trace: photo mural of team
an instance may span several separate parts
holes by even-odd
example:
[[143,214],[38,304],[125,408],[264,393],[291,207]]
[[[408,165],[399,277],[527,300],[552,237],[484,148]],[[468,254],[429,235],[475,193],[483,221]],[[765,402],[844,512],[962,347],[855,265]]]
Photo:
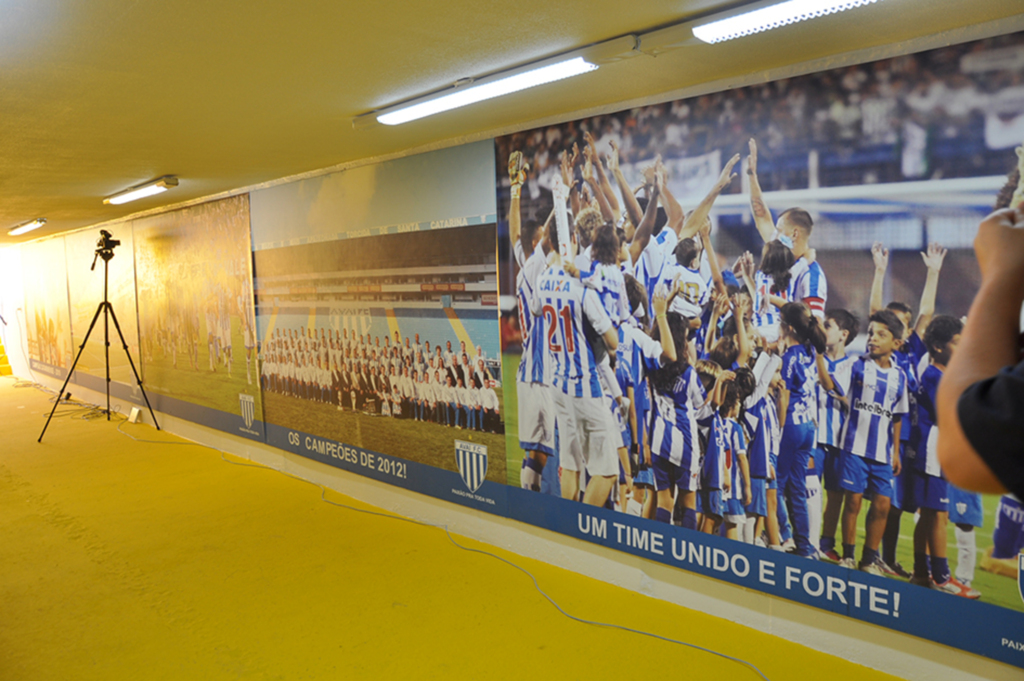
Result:
[[[601,155],[588,131],[583,146],[565,149],[552,184],[554,208],[544,224],[522,219],[520,198],[530,161],[515,148],[506,158],[511,188],[508,227],[518,269],[516,283],[523,347],[517,378],[522,487],[539,491],[548,457],[558,454],[562,498],[611,508],[877,574],[908,578],[912,583],[967,598],[981,597],[973,588],[976,527],[981,527],[981,499],[947,484],[936,461],[935,390],[959,338],[962,320],[935,312],[936,291],[946,249],[931,243],[921,255],[927,274],[916,317],[907,303],[882,301],[889,252],[879,243],[872,250],[875,270],[867,319],[867,353],[848,356],[846,347],[863,328],[855,312],[827,307],[827,279],[809,243],[813,230],[812,214],[798,207],[783,210],[774,221],[758,184],[756,140],[749,140],[750,209],[764,245],[758,261],[748,251],[727,269],[713,250],[709,214],[718,195],[733,183],[740,153],[728,160],[710,192],[687,214],[668,188],[668,172],[657,157],[643,170],[643,186],[634,191],[620,171],[617,146]],[[914,566],[909,572],[895,560],[902,512],[920,514],[913,537]],[[956,524],[959,555],[956,576],[950,573],[945,535],[949,521]],[[857,556],[857,521],[865,499],[870,499],[863,544]]]
[[263,346],[262,389],[294,397],[336,405],[339,410],[436,423],[454,428],[498,433],[503,431],[495,386],[481,346],[467,351],[465,340],[454,351],[450,340],[443,346],[428,341],[421,343],[419,334],[403,341],[396,330],[394,345],[389,337],[358,335],[348,330],[320,329],[319,333],[303,327],[298,330],[277,328]]

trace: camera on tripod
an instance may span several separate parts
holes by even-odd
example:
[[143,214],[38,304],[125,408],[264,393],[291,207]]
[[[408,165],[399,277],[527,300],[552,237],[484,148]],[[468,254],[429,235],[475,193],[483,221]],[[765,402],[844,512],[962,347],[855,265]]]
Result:
[[105,230],[100,230],[101,235],[97,242],[97,250],[111,250],[120,245],[122,241],[113,239],[111,233]]
[[121,241],[113,239],[110,232],[100,229],[101,236],[97,241],[97,247],[95,251],[94,259],[90,270],[94,270],[97,258],[102,258],[106,263],[114,257],[113,249],[121,244]]

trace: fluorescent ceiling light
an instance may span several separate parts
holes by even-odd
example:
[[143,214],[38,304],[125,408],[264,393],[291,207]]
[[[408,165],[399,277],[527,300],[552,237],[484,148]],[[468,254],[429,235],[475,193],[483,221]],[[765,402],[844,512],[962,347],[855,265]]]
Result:
[[587,61],[582,57],[575,57],[519,73],[476,84],[459,87],[453,91],[437,96],[431,96],[391,109],[387,112],[376,116],[378,122],[388,125],[396,125],[475,103],[588,72],[597,69],[597,65]]
[[723,19],[693,28],[693,35],[707,43],[715,43],[749,35],[814,18],[840,12],[857,7],[875,3],[878,0],[790,0]]
[[16,227],[8,231],[8,235],[13,236],[19,236],[43,226],[47,222],[46,218],[38,218],[34,220]]
[[173,176],[165,176],[153,181],[129,189],[118,193],[104,199],[104,204],[120,205],[132,201],[158,194],[178,185],[178,179]]

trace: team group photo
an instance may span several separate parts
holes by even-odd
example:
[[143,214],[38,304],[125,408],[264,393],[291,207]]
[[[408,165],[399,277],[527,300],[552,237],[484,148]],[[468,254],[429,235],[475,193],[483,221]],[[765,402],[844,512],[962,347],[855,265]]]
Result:
[[503,358],[508,408],[509,483],[534,491],[838,565],[963,598],[1024,610],[1016,582],[1016,558],[1024,544],[1024,510],[1019,499],[964,492],[947,481],[937,458],[936,390],[955,349],[980,278],[971,243],[984,216],[1021,199],[1019,164],[1024,164],[1024,83],[1005,57],[1024,54],[1022,35],[1010,36],[607,115],[505,136],[496,141]]

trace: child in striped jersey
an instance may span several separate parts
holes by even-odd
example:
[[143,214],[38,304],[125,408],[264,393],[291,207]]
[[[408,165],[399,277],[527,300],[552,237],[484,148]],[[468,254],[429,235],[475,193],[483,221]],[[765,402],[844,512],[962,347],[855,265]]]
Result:
[[725,537],[740,540],[739,528],[746,525],[746,506],[752,502],[751,476],[747,455],[747,441],[743,430],[739,423],[743,402],[753,391],[755,386],[752,372],[747,369],[740,369],[735,372],[722,372],[710,402],[719,406],[712,419],[702,472],[702,484],[701,495],[704,518],[702,530],[706,533],[717,534],[724,523]]
[[[817,447],[814,453],[817,471],[822,475],[827,498],[819,542],[820,552],[825,558],[838,562],[842,559],[835,550],[835,537],[842,509],[844,493],[839,486],[839,464],[842,427],[846,417],[845,406],[839,397],[818,385],[818,400]],[[843,309],[827,310],[825,324],[826,342],[825,363],[830,374],[835,373],[845,364],[854,361],[855,357],[846,355],[846,347],[850,340],[856,338],[859,331],[859,322],[853,314]]]
[[878,551],[890,507],[893,474],[901,470],[899,450],[900,415],[907,412],[909,403],[906,375],[893,360],[892,356],[898,346],[903,333],[903,325],[893,312],[884,310],[871,315],[868,330],[867,355],[842,366],[833,374],[824,376],[822,381],[827,389],[843,395],[850,411],[843,428],[839,485],[846,492],[842,520],[843,556],[840,565],[851,568],[855,566],[856,525],[865,492],[872,497],[871,505],[866,521],[866,536],[861,560],[858,566],[862,571],[878,575],[884,575]]
[[748,459],[751,481],[751,500],[746,509],[747,520],[743,540],[747,543],[753,543],[765,531],[768,537],[768,545],[781,548],[781,541],[777,511],[777,487],[775,474],[781,430],[779,425],[777,405],[771,391],[771,386],[781,366],[781,358],[764,353],[759,356],[753,371],[756,382],[754,392],[744,400],[744,417],[742,421],[748,436]]
[[779,401],[780,416],[785,415],[779,454],[778,483],[788,508],[797,554],[806,557],[815,556],[817,548],[810,544],[810,521],[807,504],[807,470],[815,440],[816,379],[814,366],[817,361],[819,375],[824,373],[824,361],[821,357],[826,348],[825,332],[806,304],[788,303],[780,309],[780,347],[783,351],[782,377],[784,382]]
[[957,318],[940,314],[932,320],[924,333],[924,342],[929,351],[930,363],[919,376],[916,390],[915,411],[911,418],[912,432],[907,449],[907,474],[912,476],[913,484],[911,498],[905,498],[903,510],[909,512],[920,509],[920,518],[914,530],[914,570],[909,582],[967,598],[979,598],[981,594],[961,583],[950,572],[947,555],[947,531],[949,504],[948,485],[938,462],[936,445],[938,436],[936,421],[935,397],[943,372],[958,344],[963,325]]
[[675,346],[677,359],[650,374],[650,382],[654,391],[655,414],[652,436],[652,465],[657,493],[657,508],[654,518],[660,522],[671,523],[675,502],[673,493],[677,490],[681,510],[680,524],[687,529],[697,529],[696,496],[699,480],[701,457],[698,433],[698,421],[711,416],[711,407],[706,402],[706,391],[689,359],[688,344],[688,325],[684,317],[668,312],[667,319]]
[[788,292],[792,275],[791,270],[795,260],[790,247],[792,243],[787,237],[782,236],[765,244],[762,250],[760,266],[751,279],[749,273],[745,273],[745,283],[753,298],[754,324],[759,334],[769,342],[775,342],[778,338],[780,317],[779,310],[788,300]]

